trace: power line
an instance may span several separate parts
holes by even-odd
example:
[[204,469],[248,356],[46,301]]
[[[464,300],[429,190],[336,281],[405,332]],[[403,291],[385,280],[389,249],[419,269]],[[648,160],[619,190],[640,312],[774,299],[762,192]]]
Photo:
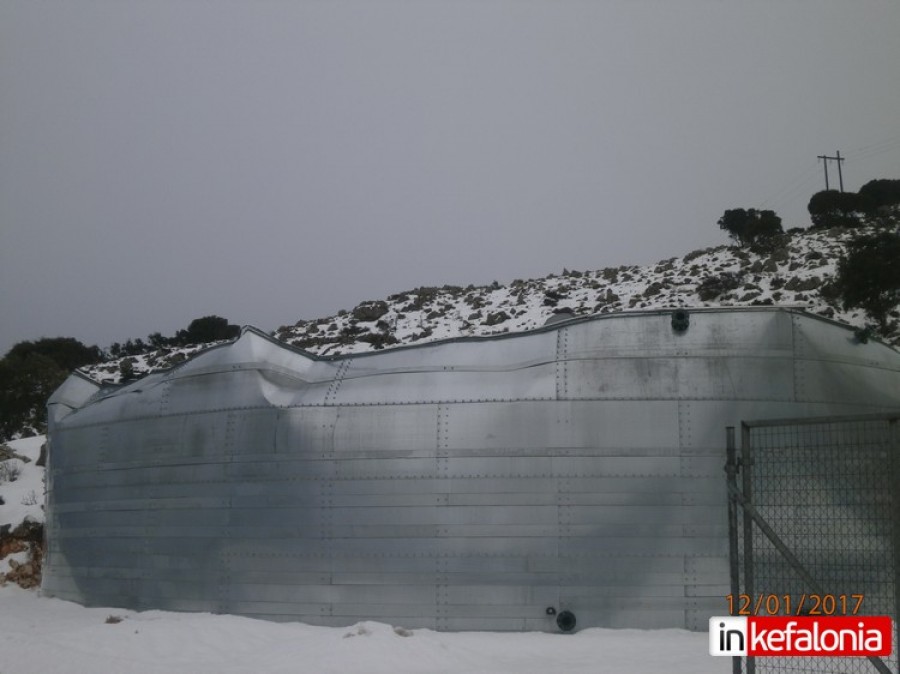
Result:
[[893,145],[900,144],[900,136],[894,135],[882,140],[859,147],[852,150],[852,153],[865,153],[870,150],[880,148],[886,145]]
[[761,202],[759,206],[761,208],[768,206],[778,206],[790,197],[792,197],[799,191],[808,188],[812,183],[814,174],[817,170],[817,162],[809,165],[801,172],[770,196]]
[[854,156],[854,160],[858,161],[862,160],[866,160],[885,153],[900,150],[900,137],[894,140],[876,145],[870,146],[865,150],[860,151],[857,155]]

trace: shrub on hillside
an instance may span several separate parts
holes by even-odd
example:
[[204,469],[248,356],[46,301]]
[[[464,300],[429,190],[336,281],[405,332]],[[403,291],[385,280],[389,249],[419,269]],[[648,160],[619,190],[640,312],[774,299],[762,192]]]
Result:
[[389,312],[389,307],[387,303],[383,301],[367,301],[360,304],[352,310],[351,315],[360,322],[374,322]]
[[0,440],[9,439],[17,435],[46,432],[46,402],[49,397],[74,369],[101,361],[102,353],[97,346],[87,346],[73,338],[46,338],[35,341],[23,341],[13,346],[0,362]]
[[697,287],[698,298],[702,301],[712,301],[727,292],[735,289],[739,287],[741,283],[741,278],[739,274],[730,272],[726,272],[719,275],[706,277]]
[[900,258],[900,234],[893,232],[882,232],[875,234],[856,238],[848,243],[846,255],[840,260],[834,286],[840,296],[845,309],[856,307],[864,309],[871,317],[877,321],[883,334],[889,333],[888,319],[889,314],[900,302],[900,266],[897,262]]
[[824,190],[813,195],[808,204],[813,229],[826,229],[836,227],[856,227],[862,224],[862,214],[867,210],[865,198],[854,192],[842,192],[835,190]]
[[124,343],[115,342],[110,345],[108,351],[110,356],[115,359],[142,354],[151,349],[140,337],[135,339],[129,339]]
[[779,259],[783,258],[786,259],[790,256],[788,248],[791,241],[790,235],[779,233],[769,236],[758,238],[751,243],[749,247],[752,252],[758,255],[763,255],[774,256]]
[[13,346],[4,358],[15,359],[25,359],[32,355],[37,354],[47,357],[63,370],[70,371],[88,364],[99,362],[102,358],[102,351],[96,346],[87,346],[77,339],[64,337],[45,338],[35,341],[22,341]]
[[900,205],[900,180],[896,179],[877,179],[868,182],[861,187],[858,193],[863,200],[866,206],[869,211],[876,210],[882,207]]
[[240,326],[227,323],[227,319],[218,316],[212,315],[192,320],[186,330],[179,330],[176,334],[175,341],[180,345],[190,345],[207,343],[217,341],[235,339],[240,335]]
[[781,218],[771,210],[745,209],[744,208],[726,210],[718,222],[719,227],[729,233],[730,237],[734,239],[742,246],[751,245],[760,241],[783,233]]

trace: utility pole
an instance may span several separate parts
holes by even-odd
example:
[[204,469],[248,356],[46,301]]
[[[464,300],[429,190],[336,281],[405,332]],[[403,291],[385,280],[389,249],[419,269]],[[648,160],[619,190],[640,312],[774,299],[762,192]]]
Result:
[[828,169],[828,161],[831,160],[836,161],[838,169],[840,190],[842,193],[844,190],[842,176],[841,163],[846,159],[840,156],[840,151],[836,151],[836,156],[820,155],[816,157],[823,160],[825,178],[826,190],[831,189],[829,188]]
[[841,164],[844,160],[840,155],[840,151],[836,151],[836,158],[839,177],[840,190],[843,194],[844,190],[842,176]]
[[816,157],[823,160],[825,179],[826,191],[830,189],[828,177],[828,166],[827,162],[829,158],[825,155],[820,155]]

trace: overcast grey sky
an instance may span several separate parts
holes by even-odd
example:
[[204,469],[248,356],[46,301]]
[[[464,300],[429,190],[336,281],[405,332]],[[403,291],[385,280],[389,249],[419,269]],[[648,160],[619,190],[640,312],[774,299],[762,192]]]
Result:
[[479,284],[624,264],[644,264],[727,241],[715,222],[727,207],[773,207],[789,226],[807,226],[806,202],[825,183],[817,154],[843,152],[845,188],[854,190],[871,178],[900,176],[900,2],[890,1],[524,0],[58,1],[4,0],[0,4],[0,354],[18,340],[69,335],[100,346],[157,331],[170,335],[196,317],[214,313],[268,330],[420,285]]

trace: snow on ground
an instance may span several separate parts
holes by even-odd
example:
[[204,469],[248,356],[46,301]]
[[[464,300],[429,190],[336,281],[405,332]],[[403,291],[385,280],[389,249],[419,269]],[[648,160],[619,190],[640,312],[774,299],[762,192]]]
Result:
[[[44,503],[44,468],[36,465],[41,446],[45,441],[45,436],[35,436],[4,443],[17,454],[29,458],[29,462],[13,459],[0,463],[0,470],[13,471],[19,473],[13,482],[3,476],[7,473],[0,472],[0,494],[5,502],[0,508],[0,527],[4,524],[12,524],[13,528],[27,517],[31,517],[38,521],[44,521],[43,507]],[[3,469],[1,464],[7,464],[8,468]]]
[[[233,674],[249,672],[345,673],[390,674],[438,672],[442,674],[584,672],[595,674],[724,674],[731,671],[731,659],[708,656],[708,634],[674,630],[656,631],[589,629],[570,635],[534,633],[440,633],[428,630],[405,630],[381,623],[365,622],[347,628],[325,628],[296,623],[274,623],[233,616],[152,611],[139,613],[111,608],[87,608],[60,600],[40,597],[38,593],[10,586],[0,588],[0,674],[127,672],[131,674]],[[121,618],[120,622],[106,622],[110,617]]]
[[[27,462],[16,458],[0,462],[0,498],[3,502],[0,506],[0,526],[9,525],[12,531],[27,518],[40,522],[44,522],[44,468],[36,465],[41,446],[45,440],[45,436],[36,436],[6,443],[16,454],[31,459]],[[29,562],[29,552],[23,551],[10,554],[0,560],[0,579],[11,570],[11,562],[22,564]],[[0,656],[0,674],[5,674],[2,665],[2,656]],[[11,473],[17,476],[11,481]]]
[[[0,526],[10,523],[13,529],[28,516],[43,523],[44,519],[43,507],[44,503],[44,468],[36,465],[41,446],[45,440],[45,436],[36,436],[4,443],[17,454],[31,460],[27,462],[17,459],[11,459],[0,462],[0,495],[4,502],[0,507]],[[16,479],[11,479],[14,474]]]

